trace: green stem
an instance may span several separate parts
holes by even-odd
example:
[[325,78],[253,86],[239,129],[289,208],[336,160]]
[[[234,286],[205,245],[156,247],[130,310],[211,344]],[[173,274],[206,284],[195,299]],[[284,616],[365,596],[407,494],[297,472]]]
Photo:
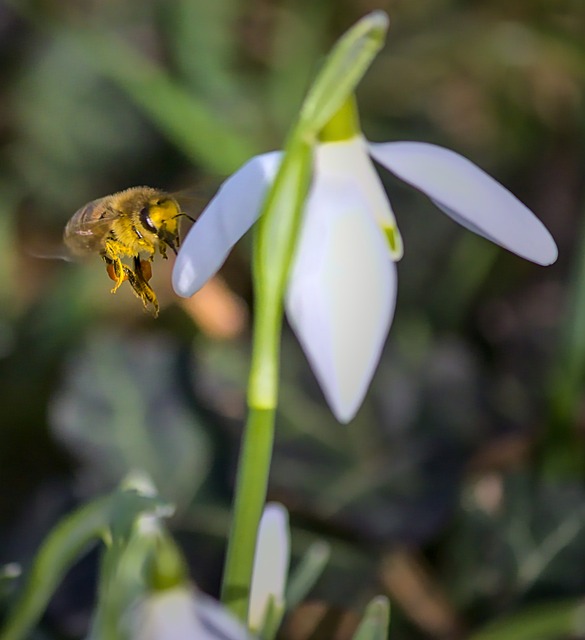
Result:
[[311,183],[314,149],[319,133],[340,109],[343,113],[336,119],[334,129],[337,135],[347,133],[348,127],[337,126],[349,119],[349,129],[353,134],[360,126],[351,116],[356,114],[351,93],[382,44],[389,20],[383,12],[374,12],[357,23],[336,45],[309,92],[287,143],[278,172],[264,202],[257,229],[254,250],[254,283],[256,306],[252,360],[248,391],[249,413],[245,428],[238,466],[233,517],[222,584],[222,600],[242,621],[247,622],[257,533],[265,502],[271,461],[279,381],[280,339],[283,314],[283,299],[304,209]]
[[259,285],[257,276],[255,276],[256,302],[256,312],[253,333],[253,346],[247,397],[249,406],[258,409],[274,410],[278,402],[280,347],[280,337],[282,325],[283,311],[282,301],[278,295],[271,295]]
[[243,622],[247,620],[257,532],[266,498],[274,435],[275,412],[278,400],[280,348],[280,342],[283,314],[283,294],[301,217],[302,209],[310,184],[312,147],[293,134],[289,143],[278,174],[267,197],[262,218],[256,234],[254,249],[254,286],[256,301],[251,369],[248,387],[248,413],[238,465],[233,516],[222,585],[222,600]]
[[253,566],[257,532],[265,501],[272,452],[275,412],[274,408],[266,409],[257,409],[250,407],[244,432],[238,467],[237,486],[232,524],[228,544],[227,555],[222,584],[222,601],[243,621],[247,621],[250,588]]

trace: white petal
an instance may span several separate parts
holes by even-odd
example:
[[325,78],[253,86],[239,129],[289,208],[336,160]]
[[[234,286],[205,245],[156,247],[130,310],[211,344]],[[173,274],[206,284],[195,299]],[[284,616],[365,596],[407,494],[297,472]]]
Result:
[[213,599],[186,586],[181,586],[150,594],[131,611],[130,628],[127,633],[131,640],[184,640],[188,639],[207,640],[252,640],[244,626],[231,615],[229,611]]
[[198,617],[202,631],[202,635],[193,635],[187,637],[199,640],[252,640],[252,637],[244,626],[222,604],[203,594],[199,593],[196,598],[195,603]]
[[132,640],[178,640],[191,637],[206,637],[201,635],[202,628],[195,609],[194,596],[190,589],[179,587],[148,595],[133,612],[133,624],[129,635]]
[[379,226],[393,241],[394,246],[390,247],[392,258],[397,261],[402,257],[403,251],[402,242],[388,197],[372,162],[369,156],[368,143],[361,135],[347,140],[320,144],[317,148],[315,164],[315,173],[326,178],[335,179],[342,183],[349,181],[359,184],[360,191]]
[[288,513],[285,507],[277,503],[268,503],[264,510],[260,525],[257,539],[251,587],[248,626],[255,631],[260,630],[264,621],[270,597],[274,597],[274,605],[279,606],[284,606],[284,595],[290,559],[290,539],[288,523]]
[[536,216],[512,194],[490,176],[467,159],[454,152],[431,144],[412,142],[370,144],[370,149],[374,158],[393,173],[427,195],[433,202],[458,223],[521,256],[538,264],[549,265],[557,259],[557,248],[552,236]]
[[378,362],[393,316],[397,283],[395,265],[390,258],[385,240],[358,188],[352,181],[340,182],[317,177],[308,204],[290,280],[286,303],[288,318],[300,341],[330,406],[339,421],[348,423],[360,407]]
[[246,232],[258,218],[265,194],[277,171],[280,162],[281,152],[271,152],[252,159],[226,180],[189,232],[180,249],[173,269],[172,281],[175,292],[180,296],[189,297],[201,288],[221,267],[233,246]]

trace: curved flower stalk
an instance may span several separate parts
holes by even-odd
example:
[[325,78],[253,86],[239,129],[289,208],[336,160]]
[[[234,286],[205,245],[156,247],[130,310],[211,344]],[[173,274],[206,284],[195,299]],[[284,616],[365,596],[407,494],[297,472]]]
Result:
[[[391,205],[375,170],[371,158],[430,198],[437,207],[461,225],[520,256],[543,266],[553,263],[557,256],[556,244],[547,229],[529,209],[499,183],[467,159],[450,150],[420,142],[369,143],[360,132],[351,100],[325,129],[316,150],[312,186],[306,204],[302,229],[290,276],[286,304],[287,315],[313,369],[331,409],[341,423],[351,420],[361,405],[377,365],[393,318],[397,286],[395,262],[402,256],[402,242]],[[281,154],[272,152],[254,158],[227,179],[185,239],[173,271],[173,287],[180,296],[192,296],[219,269],[234,244],[257,219],[266,192],[278,168]]]

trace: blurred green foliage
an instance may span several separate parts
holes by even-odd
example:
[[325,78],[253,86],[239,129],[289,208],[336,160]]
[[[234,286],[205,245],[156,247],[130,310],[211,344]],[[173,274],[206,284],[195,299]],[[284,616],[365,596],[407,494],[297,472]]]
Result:
[[[397,316],[368,400],[353,424],[341,428],[328,413],[300,349],[288,331],[283,338],[283,386],[270,494],[290,507],[297,553],[322,536],[332,545],[331,561],[312,597],[340,609],[361,609],[373,594],[385,590],[393,603],[392,638],[453,637],[476,631],[476,638],[560,638],[578,636],[574,604],[585,592],[584,398],[585,352],[585,222],[585,4],[580,0],[325,0],[319,3],[264,0],[18,1],[0,2],[0,377],[1,561],[28,563],[52,523],[83,501],[112,489],[129,470],[143,466],[155,479],[163,497],[181,506],[172,524],[192,565],[192,575],[206,591],[216,592],[225,540],[249,357],[249,335],[219,339],[189,304],[179,304],[170,289],[168,264],[155,264],[155,284],[164,310],[154,322],[124,287],[113,297],[99,258],[83,266],[34,257],[57,254],[63,226],[76,209],[92,199],[135,184],[196,191],[198,198],[191,211],[195,216],[223,178],[254,153],[280,147],[311,75],[334,38],[369,9],[384,8],[392,19],[388,42],[357,93],[365,133],[371,140],[425,140],[456,149],[493,174],[535,211],[555,236],[561,253],[558,263],[544,271],[458,229],[421,196],[384,174],[405,242]],[[96,568],[91,556],[70,574],[45,615],[39,638],[81,638],[88,624]],[[240,308],[251,305],[247,245],[245,241],[222,272]],[[411,558],[406,574],[395,573],[397,550]],[[219,326],[229,305],[211,313],[211,326]],[[409,587],[421,589],[417,606],[409,605]],[[300,638],[292,619],[282,637]],[[2,587],[3,607],[11,595]]]

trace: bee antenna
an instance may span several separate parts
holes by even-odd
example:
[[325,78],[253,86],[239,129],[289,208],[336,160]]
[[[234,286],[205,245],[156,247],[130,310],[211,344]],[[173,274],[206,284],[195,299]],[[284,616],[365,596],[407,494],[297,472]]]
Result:
[[186,217],[193,222],[195,222],[195,219],[188,214],[182,212],[178,214],[173,217],[175,218],[183,216]]

